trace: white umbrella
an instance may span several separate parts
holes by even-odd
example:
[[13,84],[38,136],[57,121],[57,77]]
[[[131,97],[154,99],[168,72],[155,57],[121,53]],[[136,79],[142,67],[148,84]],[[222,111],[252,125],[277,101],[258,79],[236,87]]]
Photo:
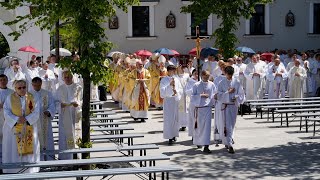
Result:
[[[59,48],[59,55],[62,56],[71,56],[72,54],[70,51],[64,48]],[[50,51],[51,54],[55,54],[55,49],[54,49]]]
[[111,52],[106,56],[110,57],[114,56],[112,55],[116,53],[121,53],[121,54],[123,53],[118,51],[115,51]]

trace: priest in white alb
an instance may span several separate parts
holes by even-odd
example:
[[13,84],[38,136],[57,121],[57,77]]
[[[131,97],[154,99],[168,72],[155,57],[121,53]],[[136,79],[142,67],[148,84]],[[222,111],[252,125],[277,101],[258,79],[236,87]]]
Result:
[[19,62],[17,59],[15,59],[10,62],[10,67],[6,69],[4,73],[8,78],[8,88],[13,89],[14,89],[14,87],[13,83],[17,80],[26,80],[25,74],[22,72],[22,68],[20,67]]
[[[22,163],[20,162],[35,163],[40,161],[40,145],[38,135],[38,131],[37,122],[39,119],[40,107],[31,93],[27,93],[27,84],[25,80],[17,80],[14,85],[15,92],[9,95],[6,100],[4,104],[4,114],[5,120],[3,130],[2,163]],[[38,167],[34,167],[32,168],[28,168],[22,173],[34,173],[39,172],[40,168]],[[17,173],[22,169],[3,169],[3,173]]]
[[247,80],[246,82],[246,86],[245,90],[246,94],[246,98],[247,100],[251,100],[262,99],[264,94],[263,87],[263,80],[265,77],[265,69],[262,64],[258,62],[256,55],[254,55],[251,57],[251,61],[247,66],[244,72],[244,74]]
[[306,69],[305,71],[304,67],[300,66],[300,61],[296,59],[295,61],[294,59],[294,66],[289,70],[288,75],[290,91],[289,92],[289,97],[292,98],[302,98],[304,93],[303,88],[304,81],[306,80],[307,76]]
[[[59,114],[59,150],[73,149],[77,147],[76,143],[78,139],[82,137],[81,131],[82,99],[82,87],[78,84],[73,82],[73,76],[70,71],[64,71],[62,74],[64,82],[57,90],[56,95],[58,102],[57,110]],[[67,154],[65,155],[60,155],[58,159],[73,159],[73,154]]]
[[179,101],[180,101],[183,90],[179,82],[179,78],[175,75],[176,71],[176,67],[173,65],[169,65],[167,68],[167,74],[168,76],[162,78],[160,82],[160,96],[164,99],[163,106],[163,135],[164,139],[169,139],[169,145],[171,145],[175,140],[176,142],[176,137],[179,137],[179,132],[180,124],[178,119],[179,105]]
[[213,82],[209,81],[210,76],[210,72],[208,71],[202,71],[201,74],[201,81],[196,83],[193,87],[193,91],[191,97],[191,103],[194,105],[195,109],[193,113],[194,113],[195,121],[193,129],[193,144],[198,146],[199,147],[204,146],[203,152],[206,153],[211,153],[210,149],[209,148],[211,137],[211,128],[213,100],[214,96],[216,93],[216,88]]
[[48,63],[44,63],[42,66],[42,69],[39,70],[39,76],[42,80],[42,89],[49,91],[53,93],[55,93],[56,89],[55,81],[56,79],[54,72],[48,68]]
[[0,162],[2,162],[2,147],[3,131],[3,127],[5,119],[4,120],[4,115],[3,106],[6,99],[12,92],[13,94],[13,90],[7,88],[8,79],[7,78],[4,74],[1,74],[0,77]]
[[284,98],[285,96],[285,86],[288,75],[288,74],[284,66],[280,65],[280,60],[279,58],[275,58],[274,61],[273,65],[270,65],[267,75],[267,80],[269,81],[269,85],[268,98],[271,99],[275,99]]
[[[40,143],[40,147],[41,151],[46,151],[54,150],[54,144],[52,126],[52,121],[54,117],[55,113],[55,101],[51,92],[48,91],[41,88],[42,86],[42,82],[41,78],[37,77],[36,77],[32,79],[32,84],[33,90],[29,91],[33,95],[40,107],[40,117],[38,123],[38,135]],[[50,160],[54,160],[53,156],[51,155],[41,155],[41,160],[43,161]]]

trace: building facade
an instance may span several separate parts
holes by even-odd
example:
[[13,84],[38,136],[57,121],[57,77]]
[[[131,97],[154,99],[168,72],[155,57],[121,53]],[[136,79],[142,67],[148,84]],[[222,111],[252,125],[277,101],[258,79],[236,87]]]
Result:
[[[34,54],[25,52],[17,51],[22,47],[27,46],[31,46],[35,48],[41,52],[34,55],[39,56],[43,56],[46,61],[46,57],[50,55],[50,36],[48,31],[41,31],[39,27],[34,26],[30,26],[27,31],[20,36],[18,40],[14,41],[14,39],[11,35],[10,37],[9,34],[19,29],[19,24],[8,26],[3,23],[14,20],[18,16],[23,16],[31,12],[28,6],[20,7],[14,10],[7,10],[0,6],[0,33],[4,36],[8,43],[10,48],[10,53],[7,53],[11,56],[15,56],[21,58],[23,61],[20,63],[26,63],[28,58],[29,58]],[[0,0],[0,2],[4,2],[6,0]]]
[[[194,48],[196,42],[189,38],[195,35],[195,30],[192,26],[193,22],[193,14],[189,14],[181,13],[181,7],[190,4],[190,1],[180,0],[141,0],[140,6],[136,6],[128,7],[128,12],[126,13],[120,10],[116,10],[116,16],[112,18],[105,24],[108,40],[115,44],[114,50],[118,50],[127,53],[134,52],[141,49],[146,49],[150,51],[163,47],[174,49],[183,54],[187,54],[190,49]],[[320,0],[274,0],[273,2],[265,5],[259,5],[255,6],[256,12],[251,19],[241,19],[238,29],[235,33],[239,40],[238,46],[247,46],[252,48],[257,51],[264,51],[276,49],[297,49],[301,51],[316,49],[320,49]],[[220,22],[214,15],[210,15],[200,26],[200,35],[204,37],[210,37],[213,31],[218,27]],[[214,46],[214,39],[202,40],[202,47]]]

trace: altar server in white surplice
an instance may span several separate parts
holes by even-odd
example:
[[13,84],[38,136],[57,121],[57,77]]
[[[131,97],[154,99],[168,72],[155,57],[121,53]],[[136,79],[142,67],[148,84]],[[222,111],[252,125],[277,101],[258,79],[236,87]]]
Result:
[[[73,82],[73,76],[70,71],[65,71],[62,73],[64,84],[60,85],[57,91],[56,95],[58,102],[57,110],[59,114],[59,150],[73,149],[77,147],[76,143],[77,139],[82,137],[81,130],[81,126],[82,92],[82,88],[80,85]],[[72,159],[74,155],[60,155],[58,159]]]
[[[39,119],[40,107],[34,98],[32,94],[27,93],[27,84],[25,80],[19,80],[14,83],[15,92],[9,95],[6,99],[4,106],[4,114],[5,120],[3,128],[3,134],[2,159],[2,163],[19,163],[24,162],[31,163],[35,163],[40,161],[40,145],[38,135],[38,131],[37,122]],[[39,172],[40,168],[38,167],[34,167],[32,168],[28,168],[22,173],[34,173]],[[17,173],[22,169],[3,169],[3,173]]]
[[[33,90],[29,93],[33,94],[33,95],[40,107],[40,116],[39,120],[37,124],[38,128],[38,133],[40,144],[40,149],[41,151],[48,150],[54,150],[54,143],[53,136],[52,125],[51,121],[53,120],[55,113],[55,101],[51,92],[48,91],[41,88],[42,86],[42,82],[41,78],[37,77],[36,77],[32,79],[32,84]],[[43,161],[50,160],[54,160],[53,156],[43,156],[42,154],[41,159]]]
[[294,60],[294,66],[289,70],[288,75],[290,91],[289,92],[289,97],[292,98],[302,98],[304,93],[303,90],[303,84],[307,76],[306,69],[305,71],[304,67],[300,66],[300,61],[296,60]]
[[7,78],[4,74],[1,74],[0,77],[0,164],[2,161],[2,147],[3,129],[4,121],[5,121],[4,117],[3,106],[6,99],[12,92],[13,94],[13,90],[7,88],[8,79]]
[[[193,89],[194,84],[197,82],[198,82],[198,74],[196,69],[195,68],[192,72],[192,75],[188,80],[185,90],[187,96],[190,100],[191,102],[191,97]],[[188,107],[188,136],[194,137],[193,136],[194,122],[194,105],[190,102]]]
[[168,76],[162,78],[160,82],[160,96],[164,99],[163,106],[163,120],[164,118],[163,127],[163,135],[164,139],[169,139],[169,145],[171,145],[175,140],[176,142],[176,137],[179,137],[179,132],[180,124],[178,118],[179,106],[179,102],[181,98],[183,91],[182,87],[180,85],[178,77],[175,75],[176,71],[176,67],[173,65],[168,65],[167,70]]
[[[213,132],[214,143],[217,147],[220,144],[222,144],[222,139],[224,127],[224,123],[223,123],[221,107],[222,105],[220,101],[217,101],[217,96],[215,96],[214,101],[215,110],[214,115],[214,134]],[[214,79],[214,83],[217,88],[218,88],[219,83],[224,79],[226,78],[225,73],[225,68],[227,65],[223,61],[219,61],[219,67],[222,73],[218,77]]]
[[178,117],[180,124],[180,131],[185,131],[186,128],[188,124],[188,116],[189,112],[187,108],[189,106],[190,102],[190,97],[187,96],[186,91],[186,86],[189,79],[189,74],[184,72],[182,66],[180,65],[177,70],[178,72],[178,76],[177,76],[180,84],[183,90],[180,101],[179,102],[179,110]]
[[234,130],[238,111],[238,107],[245,101],[245,94],[243,89],[239,81],[233,77],[234,70],[233,67],[228,66],[225,68],[226,78],[221,81],[218,86],[218,89],[217,98],[222,104],[222,118],[224,122],[224,135],[222,138],[223,144],[225,144],[227,148],[229,153],[234,153],[233,144]]
[[216,88],[213,82],[209,81],[210,73],[209,71],[202,71],[201,74],[201,78],[202,80],[194,85],[192,94],[191,99],[191,103],[194,105],[195,109],[194,111],[195,121],[193,129],[194,129],[193,140],[193,144],[197,145],[198,147],[203,146],[204,146],[203,152],[207,153],[211,153],[211,152],[209,148],[211,137],[211,126],[213,99],[214,95],[216,92]]
[[271,99],[275,99],[284,98],[285,96],[285,85],[288,75],[286,69],[285,70],[284,66],[280,65],[280,59],[278,58],[277,57],[274,61],[273,65],[270,66],[268,70],[267,76],[268,82],[269,80],[269,85],[268,98]]
[[265,77],[265,69],[263,65],[257,61],[256,55],[253,55],[251,58],[251,63],[248,64],[244,72],[244,74],[247,80],[246,83],[246,99],[248,100],[252,100],[259,99],[263,98],[264,91],[263,90],[263,81]]

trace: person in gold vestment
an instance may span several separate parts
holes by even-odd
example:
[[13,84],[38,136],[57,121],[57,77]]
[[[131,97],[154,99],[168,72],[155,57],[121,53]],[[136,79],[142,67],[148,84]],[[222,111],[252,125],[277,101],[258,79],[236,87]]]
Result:
[[158,109],[162,109],[163,105],[163,98],[160,97],[160,82],[161,78],[167,76],[167,69],[165,68],[165,64],[166,60],[164,56],[161,55],[158,59],[158,64],[154,63],[149,67],[150,74],[151,76],[150,83],[150,87],[151,93],[150,91],[151,97],[151,102],[153,102]]
[[150,103],[150,93],[149,89],[150,79],[150,74],[148,70],[144,68],[144,66],[141,60],[137,60],[136,64],[137,68],[131,72],[129,73],[128,78],[135,81],[133,90],[131,94],[131,100],[130,113],[132,117],[136,120],[141,119],[141,122],[144,122],[147,118],[148,120],[148,110]]
[[[15,92],[9,95],[6,100],[4,104],[4,114],[5,120],[3,130],[2,163],[18,163],[22,162],[35,163],[40,161],[40,145],[38,135],[38,131],[37,122],[39,119],[40,111],[40,107],[34,98],[32,94],[27,93],[27,84],[25,80],[17,80],[14,84]],[[39,172],[39,167],[35,167],[26,169],[23,173],[32,173]],[[3,173],[17,173],[22,169],[3,169]]]

